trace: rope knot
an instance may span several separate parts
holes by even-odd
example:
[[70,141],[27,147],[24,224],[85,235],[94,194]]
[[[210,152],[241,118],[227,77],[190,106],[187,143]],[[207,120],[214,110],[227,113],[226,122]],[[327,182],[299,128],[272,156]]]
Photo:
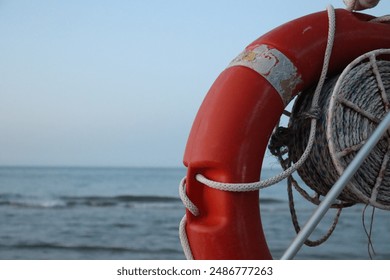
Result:
[[285,127],[280,127],[276,128],[270,139],[270,140],[268,148],[272,155],[276,156],[280,156],[286,150],[289,145],[291,137],[290,138],[291,134],[289,129]]

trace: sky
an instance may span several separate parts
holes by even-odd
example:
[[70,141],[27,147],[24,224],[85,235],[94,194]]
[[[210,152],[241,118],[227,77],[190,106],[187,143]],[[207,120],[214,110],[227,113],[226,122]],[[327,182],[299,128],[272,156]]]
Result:
[[[144,0],[63,0],[0,0],[0,166],[22,165],[43,166],[107,166],[174,167],[181,166],[186,143],[193,120],[206,93],[219,74],[247,45],[263,34],[284,23],[301,16],[326,9],[328,4],[338,7],[344,7],[342,0],[275,0],[271,1],[253,0],[236,1],[206,0],[189,1],[183,0],[158,1]],[[390,14],[390,1],[382,0],[376,9],[365,12],[376,15]]]

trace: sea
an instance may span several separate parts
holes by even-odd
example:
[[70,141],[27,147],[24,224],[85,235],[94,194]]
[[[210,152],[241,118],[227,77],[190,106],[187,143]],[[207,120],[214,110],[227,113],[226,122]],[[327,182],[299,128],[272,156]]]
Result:
[[[186,175],[186,168],[151,168],[53,167],[0,167],[0,260],[69,260],[176,260],[185,259],[180,243],[178,232],[179,223],[185,211],[178,194],[179,181]],[[360,259],[390,259],[390,220],[389,212],[377,209],[372,217],[372,208],[367,208],[365,212],[362,204],[343,210],[336,229],[325,243],[317,247],[303,246],[294,259],[332,260],[337,259],[355,260]],[[268,245],[275,259],[280,258],[296,235],[291,220],[289,209],[285,181],[260,191],[260,203],[262,222]],[[295,193],[296,201],[295,205],[299,222],[303,225],[313,212],[315,207]],[[310,238],[319,238],[327,231],[336,213],[331,209]],[[262,180],[279,173],[279,168],[262,169]]]

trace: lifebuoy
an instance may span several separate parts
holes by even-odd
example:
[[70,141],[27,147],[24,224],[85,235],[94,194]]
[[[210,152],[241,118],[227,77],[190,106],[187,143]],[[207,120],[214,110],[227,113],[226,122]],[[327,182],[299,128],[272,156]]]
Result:
[[[243,192],[228,192],[209,188],[195,179],[197,173],[216,181],[233,183],[259,181],[262,161],[269,138],[285,107],[294,95],[314,85],[320,76],[327,39],[328,27],[328,17],[326,12],[319,12],[295,20],[281,26],[262,36],[249,45],[219,76],[210,89],[201,106],[191,129],[184,156],[184,163],[187,167],[186,188],[187,197],[199,208],[200,215],[196,216],[187,211],[185,230],[194,259],[272,259],[262,228],[259,207],[259,191]],[[341,72],[344,67],[356,57],[374,49],[390,47],[390,25],[371,21],[372,16],[339,9],[336,12],[336,34],[328,72],[329,76]]]

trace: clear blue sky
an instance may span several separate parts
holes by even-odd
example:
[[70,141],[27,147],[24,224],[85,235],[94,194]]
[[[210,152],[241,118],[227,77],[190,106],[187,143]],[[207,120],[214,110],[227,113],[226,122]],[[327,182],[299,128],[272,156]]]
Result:
[[[57,165],[100,166],[181,166],[186,141],[195,115],[207,91],[217,76],[236,55],[249,43],[267,31],[294,18],[325,9],[328,3],[343,8],[342,0],[213,1],[207,0],[188,1],[182,0],[163,1],[131,0],[68,0],[64,1],[46,0],[35,1],[19,0],[2,0],[0,7],[0,165]],[[376,9],[367,12],[378,15],[390,13],[390,1],[382,1]]]

